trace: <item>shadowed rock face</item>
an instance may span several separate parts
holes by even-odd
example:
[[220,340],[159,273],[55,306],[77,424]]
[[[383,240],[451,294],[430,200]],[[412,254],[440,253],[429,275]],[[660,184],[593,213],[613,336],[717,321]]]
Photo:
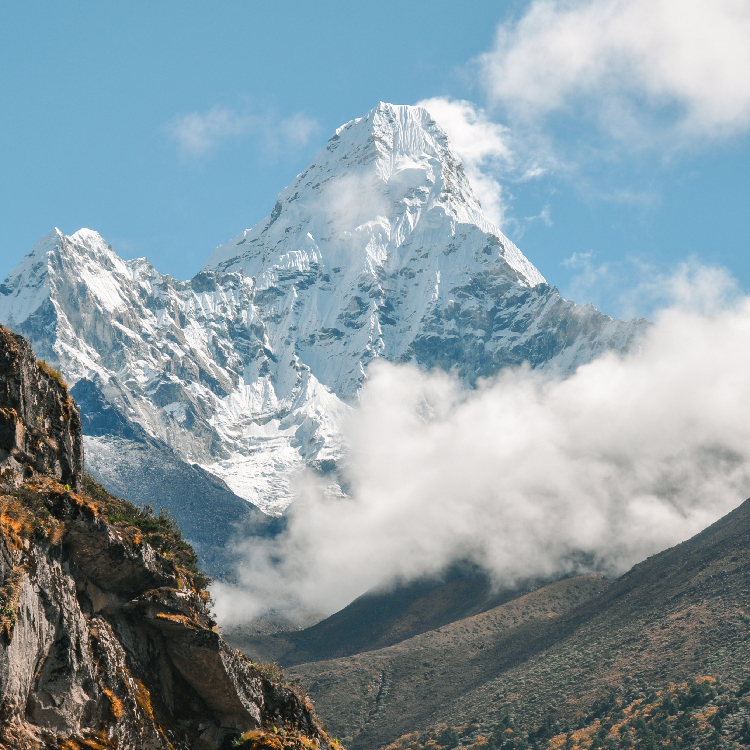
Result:
[[36,474],[49,475],[75,489],[80,489],[83,474],[84,462],[80,415],[58,373],[37,361],[28,343],[22,338],[0,327],[0,477],[5,484],[17,485]]
[[133,525],[138,519],[123,516],[129,508],[103,490],[95,492],[83,478],[83,455],[79,413],[64,384],[38,364],[25,341],[0,328],[0,401],[3,481],[0,485],[0,750],[96,748],[126,750],[223,750],[230,747],[272,747],[276,750],[330,750],[328,738],[316,722],[310,702],[232,649],[219,635],[209,609],[209,597],[189,570],[145,541],[145,532]]

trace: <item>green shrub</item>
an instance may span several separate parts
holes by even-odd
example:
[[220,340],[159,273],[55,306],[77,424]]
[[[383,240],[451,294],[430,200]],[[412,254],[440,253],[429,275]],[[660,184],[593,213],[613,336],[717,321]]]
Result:
[[202,589],[210,585],[212,579],[202,573],[198,567],[198,559],[192,547],[183,539],[182,532],[167,510],[162,508],[157,516],[149,504],[141,508],[128,501],[113,495],[87,473],[84,478],[83,488],[85,493],[102,504],[107,521],[112,524],[133,527],[141,532],[145,541],[165,557],[192,574],[196,585]]

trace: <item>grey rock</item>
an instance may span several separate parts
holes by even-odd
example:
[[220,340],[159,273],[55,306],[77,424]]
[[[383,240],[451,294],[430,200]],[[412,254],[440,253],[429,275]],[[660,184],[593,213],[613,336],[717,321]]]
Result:
[[[25,450],[24,459],[33,469],[15,468],[7,449],[4,486],[0,486],[0,749],[95,747],[125,750],[182,750],[227,747],[246,730],[283,731],[282,743],[299,750],[303,741],[327,748],[329,739],[315,721],[309,700],[271,679],[222,640],[211,617],[208,595],[197,587],[193,576],[153,549],[133,526],[107,522],[106,501],[75,491],[83,468],[80,423],[65,386],[41,372],[26,342],[0,329],[0,381],[5,407],[16,416],[7,447]],[[39,448],[45,434],[58,438],[56,451]],[[46,432],[33,432],[38,417]],[[61,416],[65,417],[54,431],[48,426]]]
[[63,483],[79,489],[83,478],[84,458],[79,411],[61,381],[61,376],[43,363],[38,363],[30,346],[22,337],[0,327],[0,481],[16,485],[36,474],[52,475]]

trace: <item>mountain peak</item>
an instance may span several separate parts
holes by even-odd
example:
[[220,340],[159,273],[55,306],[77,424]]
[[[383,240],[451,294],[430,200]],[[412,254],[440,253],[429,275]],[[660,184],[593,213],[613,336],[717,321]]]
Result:
[[[424,108],[380,103],[364,116],[339,128],[305,171],[281,192],[268,218],[214,251],[204,270],[188,283],[162,276],[144,260],[123,262],[96,232],[84,228],[68,238],[57,232],[46,235],[0,287],[0,321],[33,338],[36,353],[59,365],[69,383],[96,379],[107,399],[126,417],[187,461],[220,476],[233,491],[271,512],[280,512],[290,500],[291,476],[304,465],[327,466],[344,454],[341,426],[365,379],[369,363],[378,358],[454,371],[468,384],[520,363],[569,371],[607,349],[624,350],[640,329],[562,300],[512,242],[484,217],[461,163],[444,132]],[[102,460],[130,471],[119,450],[99,447]]]
[[398,248],[426,240],[433,246],[440,234],[440,245],[466,230],[495,238],[498,250],[497,261],[527,288],[546,282],[541,274],[495,226],[487,221],[473,192],[459,156],[452,150],[447,136],[424,107],[380,103],[367,114],[338,128],[307,169],[280,195],[269,217],[214,251],[203,269],[242,270],[251,277],[285,267],[290,263],[347,269],[353,273],[377,274],[377,267],[399,265],[404,259]]

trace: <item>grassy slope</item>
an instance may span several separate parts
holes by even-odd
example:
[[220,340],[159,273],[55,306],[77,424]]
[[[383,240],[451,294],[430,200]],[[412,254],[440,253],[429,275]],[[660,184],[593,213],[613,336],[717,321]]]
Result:
[[[590,714],[595,701],[634,684],[655,694],[694,676],[718,676],[728,694],[736,693],[750,671],[750,502],[744,505],[692,539],[645,561],[593,598],[553,618],[520,619],[514,628],[488,632],[482,648],[477,647],[473,632],[475,618],[380,651],[312,665],[301,665],[290,672],[303,678],[315,697],[322,716],[356,748],[377,748],[417,729],[434,733],[438,726],[467,727],[473,719],[472,738],[493,736],[502,720],[512,716],[519,735],[528,737],[546,723],[576,726]],[[444,636],[442,646],[424,650],[427,637]],[[547,747],[548,738],[534,740],[539,747]]]
[[368,592],[337,613],[314,625],[303,630],[279,632],[269,635],[250,625],[223,629],[223,635],[232,645],[257,659],[278,661],[284,667],[310,662],[342,657],[386,647],[456,621],[488,610],[519,597],[544,585],[537,581],[529,581],[511,589],[495,590],[488,574],[473,566],[463,564],[455,566],[440,577],[421,579],[383,591]]
[[606,588],[608,583],[594,576],[585,576],[561,581],[525,595],[488,611],[417,636],[384,649],[362,653],[351,657],[302,665],[288,670],[289,674],[302,679],[314,698],[320,713],[347,745],[378,744],[391,740],[430,719],[433,712],[448,701],[456,698],[494,676],[494,659],[486,657],[524,627],[559,619],[562,614]]

